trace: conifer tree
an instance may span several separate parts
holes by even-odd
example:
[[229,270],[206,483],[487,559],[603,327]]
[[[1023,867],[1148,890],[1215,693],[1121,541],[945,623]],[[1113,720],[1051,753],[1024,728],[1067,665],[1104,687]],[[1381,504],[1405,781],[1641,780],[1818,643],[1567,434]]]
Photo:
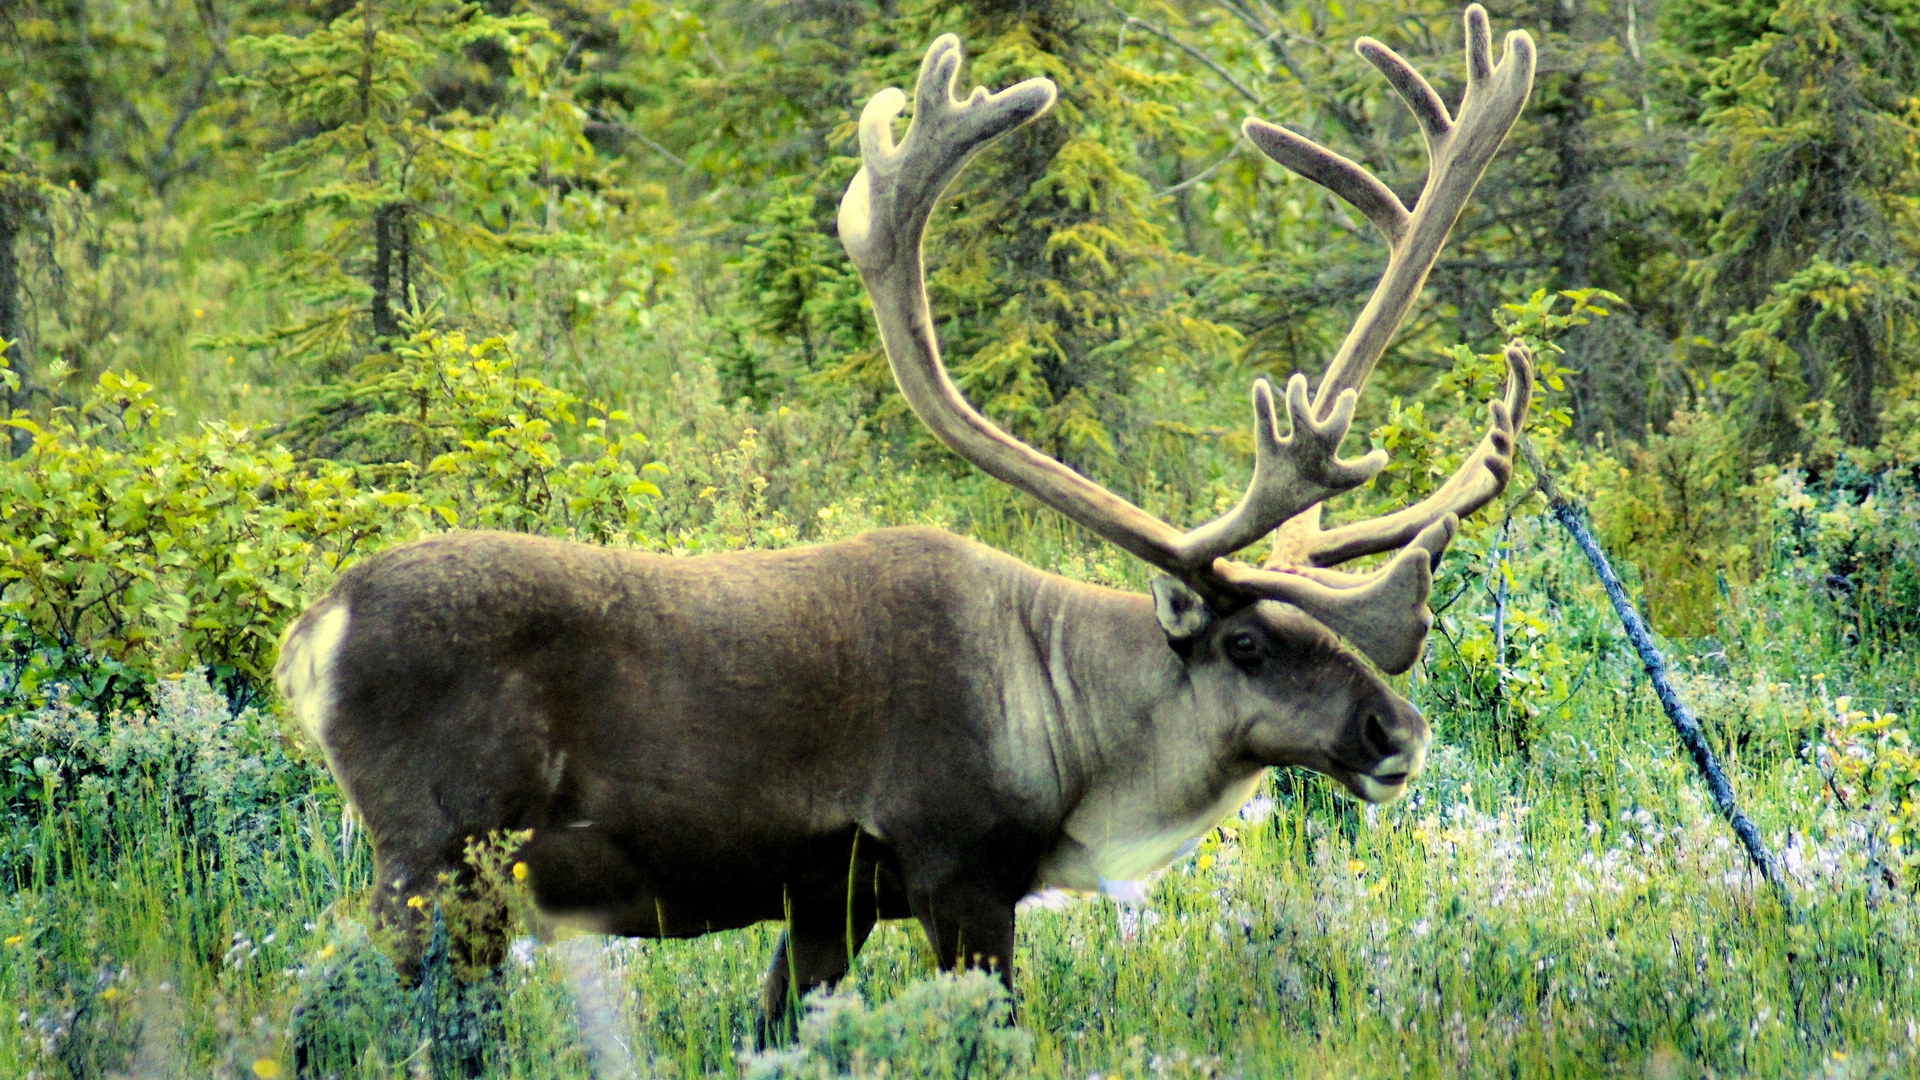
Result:
[[[295,141],[264,156],[260,175],[285,193],[237,211],[221,228],[229,234],[278,229],[284,253],[265,281],[296,299],[294,317],[268,332],[215,343],[281,349],[285,354],[320,359],[335,369],[361,351],[398,336],[404,311],[463,273],[525,266],[525,256],[583,242],[556,227],[561,181],[586,168],[593,153],[584,136],[585,115],[571,99],[559,69],[558,42],[541,16],[527,14],[497,16],[462,0],[365,0],[311,33],[252,36],[235,41],[233,50],[247,61],[246,74],[235,80]],[[470,51],[487,42],[508,60],[505,78],[470,60]]]
[[[1061,93],[1055,110],[988,149],[957,181],[949,207],[934,219],[929,236],[929,288],[955,379],[979,406],[1029,441],[1079,467],[1145,483],[1138,454],[1130,462],[1126,444],[1145,436],[1151,424],[1129,412],[1127,395],[1143,372],[1170,363],[1182,366],[1230,351],[1233,334],[1197,315],[1176,285],[1183,261],[1173,247],[1168,216],[1144,177],[1144,148],[1178,126],[1177,109],[1168,99],[1175,83],[1124,63],[1105,48],[1106,18],[1068,0],[1015,4],[985,1],[967,4],[916,3],[903,7],[896,36],[914,47],[877,56],[869,68],[874,85],[910,85],[919,49],[940,32],[958,32],[969,51],[969,83],[997,87],[1039,74],[1053,78]],[[885,363],[875,352],[867,358],[866,378],[881,378]]]
[[1724,382],[1743,402],[1740,414],[1756,446],[1777,461],[1806,447],[1808,402],[1830,400],[1838,436],[1847,446],[1871,447],[1879,440],[1880,388],[1920,367],[1920,94],[1920,5],[1910,0],[1783,0],[1760,22],[1751,3],[1709,3],[1679,22],[1681,43],[1704,55],[1701,82],[1705,136],[1691,168],[1709,200],[1705,253],[1690,273],[1712,336],[1723,339]]

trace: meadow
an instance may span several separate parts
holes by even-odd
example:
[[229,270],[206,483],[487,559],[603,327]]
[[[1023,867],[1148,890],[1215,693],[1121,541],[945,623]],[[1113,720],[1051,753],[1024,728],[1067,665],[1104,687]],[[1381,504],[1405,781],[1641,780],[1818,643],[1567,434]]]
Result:
[[269,705],[233,712],[198,674],[159,682],[150,705],[104,719],[70,704],[21,715],[7,727],[2,758],[15,796],[0,849],[14,886],[0,903],[0,995],[19,1006],[0,1071],[18,1076],[290,1075],[296,1043],[338,1077],[424,1075],[481,1060],[488,1076],[1592,1076],[1903,1076],[1920,1064],[1920,916],[1879,779],[1837,757],[1888,770],[1904,743],[1886,736],[1920,691],[1910,651],[1847,646],[1847,612],[1819,594],[1809,559],[1787,557],[1728,606],[1721,638],[1675,646],[1680,681],[1791,882],[1791,912],[1757,876],[1711,808],[1582,562],[1542,516],[1512,523],[1506,616],[1526,649],[1563,642],[1567,659],[1507,675],[1544,682],[1540,708],[1433,656],[1492,617],[1485,568],[1455,576],[1464,588],[1407,689],[1433,720],[1440,741],[1427,772],[1400,803],[1368,809],[1307,772],[1283,772],[1194,852],[1131,896],[1034,896],[1020,915],[1018,1029],[992,1022],[1006,1007],[985,979],[931,981],[931,957],[916,926],[884,925],[838,998],[818,1003],[799,1049],[753,1057],[745,1049],[758,982],[773,946],[773,927],[679,942],[522,939],[505,971],[463,990],[443,960],[415,987],[402,987],[372,940],[362,911],[371,863],[329,777]]

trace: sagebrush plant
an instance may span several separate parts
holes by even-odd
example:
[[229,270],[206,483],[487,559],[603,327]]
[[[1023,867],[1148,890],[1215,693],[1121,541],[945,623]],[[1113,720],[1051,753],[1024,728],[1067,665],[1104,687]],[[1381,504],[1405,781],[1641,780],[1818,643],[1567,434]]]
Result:
[[1024,1075],[1032,1063],[1032,1037],[1011,1023],[1013,1002],[997,976],[978,971],[937,975],[916,983],[891,1000],[871,1007],[855,988],[811,995],[793,1047],[743,1055],[740,1064],[745,1080],[879,1080],[888,1076],[914,1080],[989,1080]]
[[[274,714],[251,708],[239,712],[198,673],[152,682],[149,702],[103,716],[57,692],[42,707],[11,713],[0,726],[0,811],[9,827],[0,836],[0,880],[19,881],[36,852],[20,842],[36,828],[68,816],[100,821],[156,804],[170,808],[178,834],[211,850],[217,837],[252,844],[268,843],[283,803],[331,786],[320,762],[287,743]],[[223,872],[244,873],[240,867],[226,866]]]

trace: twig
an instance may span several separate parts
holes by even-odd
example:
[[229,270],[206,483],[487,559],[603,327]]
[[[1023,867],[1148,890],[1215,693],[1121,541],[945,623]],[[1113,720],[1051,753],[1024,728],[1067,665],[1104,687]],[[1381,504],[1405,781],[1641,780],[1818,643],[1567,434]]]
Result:
[[1182,40],[1167,30],[1149,21],[1130,14],[1110,1],[1106,5],[1123,19],[1123,26],[1138,26],[1174,46],[1208,68],[1253,104],[1258,105],[1264,100],[1244,84],[1222,65],[1200,49]]
[[1224,157],[1201,172],[1164,189],[1154,192],[1152,197],[1156,199],[1172,195],[1180,191],[1208,180],[1238,156],[1242,143],[1236,142]]
[[1730,783],[1696,718],[1680,698],[1670,679],[1667,664],[1605,553],[1586,525],[1584,508],[1563,494],[1530,441],[1521,435],[1519,444],[1554,517],[1570,534],[1597,575],[1646,670],[1661,703],[1683,745],[1688,750],[1721,815],[1740,840],[1750,860],[1775,891],[1785,911],[1794,910],[1784,877],[1754,824],[1739,807]]

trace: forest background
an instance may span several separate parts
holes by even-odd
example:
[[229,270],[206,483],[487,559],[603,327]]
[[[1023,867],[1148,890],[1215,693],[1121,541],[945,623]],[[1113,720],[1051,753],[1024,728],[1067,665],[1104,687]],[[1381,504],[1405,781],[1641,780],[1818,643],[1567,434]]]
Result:
[[[931,293],[955,378],[972,400],[1014,432],[1177,523],[1207,518],[1238,496],[1252,449],[1242,414],[1249,379],[1321,371],[1379,273],[1384,251],[1350,209],[1250,152],[1237,131],[1247,113],[1289,124],[1369,166],[1409,200],[1424,176],[1418,131],[1350,44],[1379,36],[1458,100],[1460,13],[1449,3],[803,0],[785,3],[13,0],[0,7],[0,412],[12,415],[0,461],[1,997],[28,1003],[0,1041],[6,1075],[269,1071],[320,1044],[343,1076],[405,1073],[460,1043],[420,994],[394,983],[354,917],[367,859],[312,751],[284,732],[266,678],[280,630],[347,563],[443,528],[513,528],[681,554],[826,541],[885,524],[944,524],[1072,577],[1140,588],[1146,570],[958,463],[921,432],[894,392],[858,280],[834,238],[834,208],[857,165],[854,118],[873,91],[909,84],[928,40],[959,32],[976,84],[1053,77],[1061,106],[983,154],[959,180],[929,233]],[[1920,769],[1908,734],[1920,673],[1920,4],[1910,0],[1552,0],[1488,4],[1496,29],[1530,29],[1542,56],[1534,95],[1363,399],[1355,429],[1395,457],[1348,514],[1424,495],[1474,442],[1508,336],[1527,337],[1546,360],[1533,436],[1620,561],[1802,898],[1791,914],[1756,890],[1708,819],[1584,567],[1549,528],[1527,472],[1446,559],[1428,655],[1406,684],[1443,739],[1430,787],[1398,807],[1365,815],[1304,774],[1279,774],[1260,809],[1161,881],[1148,908],[1100,903],[1023,919],[1024,1042],[1005,1050],[1005,1070],[1271,1073],[1651,1069],[1891,1075],[1916,1061]],[[866,997],[831,1015],[873,1044],[852,1057],[736,1058],[762,935],[712,947],[620,947],[585,981],[562,953],[528,959],[475,1051],[503,1074],[952,1068],[944,1044],[872,1033],[992,1003],[980,988],[902,993],[926,960],[904,932],[864,959]],[[317,1036],[312,1001],[356,1000]]]

